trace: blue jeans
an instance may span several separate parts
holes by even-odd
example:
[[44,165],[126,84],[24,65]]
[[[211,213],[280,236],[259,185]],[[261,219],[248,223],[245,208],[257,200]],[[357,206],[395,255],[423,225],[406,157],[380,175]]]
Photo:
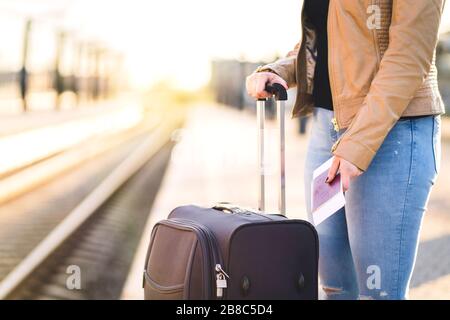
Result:
[[[406,299],[416,256],[421,225],[431,190],[439,170],[440,154],[440,116],[430,116],[416,119],[400,120],[390,132],[374,158],[368,170],[351,182],[349,190],[345,193],[346,203],[344,208],[323,222],[317,227],[320,243],[319,273],[322,287],[326,299]],[[305,167],[305,186],[308,215],[311,222],[310,203],[310,187],[313,170],[332,157],[330,150],[333,144],[346,131],[335,132],[332,124],[333,112],[322,108],[315,108]]]

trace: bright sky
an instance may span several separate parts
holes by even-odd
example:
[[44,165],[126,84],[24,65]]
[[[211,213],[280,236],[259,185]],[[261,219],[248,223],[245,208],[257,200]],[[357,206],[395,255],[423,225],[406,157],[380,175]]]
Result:
[[[0,14],[11,16],[10,12],[35,16],[44,21],[50,21],[52,25],[62,26],[76,31],[79,36],[102,40],[124,52],[131,82],[137,86],[144,87],[161,79],[172,79],[177,85],[186,88],[194,88],[204,84],[209,79],[209,60],[214,57],[233,58],[243,58],[252,60],[271,59],[277,54],[283,54],[290,50],[300,36],[300,16],[301,0],[163,0],[159,1],[149,0],[0,0]],[[19,36],[8,28],[7,35],[0,31],[2,38],[9,37],[13,43]],[[443,22],[450,27],[450,12],[448,5]]]
[[[78,0],[71,15],[75,17],[83,16],[84,20],[83,28],[87,31],[95,29],[127,53],[127,60],[133,82],[140,84],[145,84],[160,78],[172,78],[182,87],[195,87],[205,83],[209,76],[209,62],[212,57],[248,58],[253,59],[272,58],[275,54],[288,51],[295,43],[299,35],[300,12],[300,0],[277,0],[278,5],[283,9],[273,10],[274,1],[262,0],[166,0],[162,1],[134,0],[117,0],[113,1],[103,0]],[[99,22],[97,13],[107,9],[106,13]],[[91,11],[85,9],[95,3]],[[272,19],[274,23],[268,23]]]

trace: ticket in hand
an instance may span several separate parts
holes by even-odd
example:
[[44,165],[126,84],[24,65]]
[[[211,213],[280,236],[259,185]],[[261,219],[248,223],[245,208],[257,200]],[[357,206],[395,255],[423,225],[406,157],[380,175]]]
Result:
[[341,178],[340,174],[337,174],[333,181],[330,183],[326,183],[328,172],[332,164],[333,158],[332,158],[313,171],[313,179],[311,185],[311,206],[313,221],[316,226],[345,206],[345,200]]

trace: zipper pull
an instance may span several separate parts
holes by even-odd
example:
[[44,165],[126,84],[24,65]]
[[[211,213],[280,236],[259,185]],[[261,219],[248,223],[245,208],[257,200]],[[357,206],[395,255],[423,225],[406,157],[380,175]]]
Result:
[[332,122],[334,129],[336,132],[339,132],[340,128],[339,130],[339,126],[336,118],[334,118],[336,117],[332,118],[331,122]]
[[228,274],[225,272],[220,264],[216,264],[215,269],[216,272],[219,273],[223,274],[226,278],[230,278]]

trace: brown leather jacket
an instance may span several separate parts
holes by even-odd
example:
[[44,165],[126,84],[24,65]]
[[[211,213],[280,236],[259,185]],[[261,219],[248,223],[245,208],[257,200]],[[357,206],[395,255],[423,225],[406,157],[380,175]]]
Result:
[[[331,148],[333,153],[351,162],[362,170],[366,170],[390,130],[401,116],[410,116],[442,114],[445,109],[438,89],[435,57],[439,26],[445,0],[330,0],[328,21],[329,73],[335,116],[333,120],[336,130],[348,128],[339,141]],[[278,74],[287,81],[290,87],[297,86],[297,97],[293,111],[293,117],[309,114],[313,106],[312,94],[316,52],[315,45],[315,32],[302,11],[302,39],[290,53],[284,58],[258,69],[258,71],[270,70]]]

